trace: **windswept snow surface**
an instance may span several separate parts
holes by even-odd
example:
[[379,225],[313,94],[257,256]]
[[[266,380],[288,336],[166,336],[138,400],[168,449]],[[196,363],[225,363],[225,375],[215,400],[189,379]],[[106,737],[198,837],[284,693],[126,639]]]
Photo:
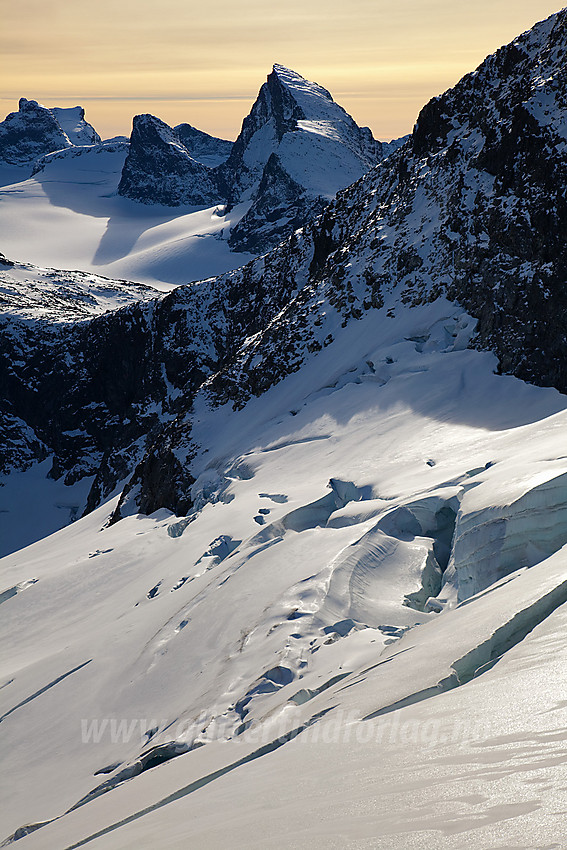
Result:
[[84,511],[87,496],[93,478],[85,478],[71,486],[66,486],[62,480],[56,481],[47,477],[51,466],[50,458],[25,471],[11,471],[9,476],[0,476],[0,556],[29,545],[51,534],[54,530],[65,526],[78,519]]
[[145,206],[118,196],[117,189],[128,145],[120,141],[110,141],[96,145],[73,147],[45,157],[39,164],[43,167],[30,178],[29,171],[15,166],[3,166],[0,170],[0,232],[2,236],[1,252],[9,259],[62,269],[90,271],[96,274],[142,282],[166,291],[176,285],[220,274],[244,264],[252,255],[231,253],[227,243],[230,228],[246,211],[248,205],[241,205],[223,216],[223,208]]
[[42,269],[29,264],[6,265],[0,262],[0,327],[10,326],[12,319],[16,317],[29,320],[45,320],[58,325],[89,318],[134,302],[155,298],[157,294],[154,288],[126,280],[114,280],[92,274],[80,272],[64,272],[54,269]]
[[394,319],[369,313],[285,380],[239,411],[196,403],[195,512],[182,519],[162,510],[150,517],[132,516],[107,527],[115,499],[47,539],[3,559],[0,694],[5,776],[9,776],[2,839],[16,834],[24,848],[235,847],[368,847],[401,850],[416,848],[561,848],[564,834],[566,734],[563,631],[567,615],[565,397],[495,373],[495,357],[466,349],[475,322],[455,305],[441,299],[422,308],[399,308]]
[[66,108],[60,107],[52,107],[50,110],[67,136],[70,142],[74,145],[93,145],[101,142],[101,138],[92,126],[85,119],[85,113],[84,108],[80,106]]
[[345,188],[359,178],[364,171],[370,169],[377,161],[376,151],[365,151],[362,145],[363,135],[352,118],[343,108],[333,101],[331,94],[320,85],[305,79],[293,70],[280,65],[274,65],[274,72],[306,118],[297,120],[294,130],[285,134],[277,147],[277,154],[282,164],[293,180],[305,187],[310,194],[332,199],[340,189]]

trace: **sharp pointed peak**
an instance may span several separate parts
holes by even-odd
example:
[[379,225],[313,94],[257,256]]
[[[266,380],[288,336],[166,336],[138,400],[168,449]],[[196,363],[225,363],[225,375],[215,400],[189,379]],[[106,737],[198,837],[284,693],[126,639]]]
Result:
[[332,96],[329,91],[319,84],[310,80],[291,68],[278,63],[274,63],[272,72],[267,79],[277,79],[281,85],[294,92],[313,95],[322,96],[326,99],[333,101]]
[[296,72],[287,66],[278,63],[274,63],[272,68],[273,72],[279,75],[282,74],[282,75],[291,74],[295,76],[301,76]]
[[278,63],[274,63],[272,70],[272,73],[276,75],[284,84],[303,83],[307,83],[310,85],[318,85],[313,83],[293,69]]

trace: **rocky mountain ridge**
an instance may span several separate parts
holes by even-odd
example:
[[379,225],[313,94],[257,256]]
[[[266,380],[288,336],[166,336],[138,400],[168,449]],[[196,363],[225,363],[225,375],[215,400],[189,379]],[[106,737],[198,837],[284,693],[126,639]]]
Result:
[[84,111],[83,107],[49,109],[32,100],[20,98],[18,112],[11,112],[0,125],[0,161],[18,165],[30,164],[47,154],[67,148],[73,145],[90,145],[100,143],[101,139],[94,129],[84,118]]
[[[479,321],[472,345],[497,353],[501,371],[566,392],[565,347],[566,306],[564,293],[567,149],[565,53],[567,49],[567,10],[563,10],[497,52],[450,91],[424,106],[410,140],[361,180],[339,194],[321,215],[280,247],[235,272],[72,326],[65,338],[65,367],[61,368],[61,343],[47,344],[49,333],[28,323],[24,343],[9,330],[4,335],[3,396],[11,415],[24,422],[55,456],[53,476],[65,475],[70,482],[84,475],[96,476],[88,505],[93,508],[140,461],[115,517],[139,509],[147,513],[164,506],[182,515],[192,508],[193,459],[199,447],[192,438],[192,410],[195,403],[213,422],[218,406],[242,407],[331,345],[345,327],[378,310],[395,322],[397,305],[420,307],[442,296],[456,301]],[[62,401],[41,424],[35,413],[55,393]]]
[[[423,107],[410,140],[363,179],[339,195],[318,220],[292,239],[295,251],[306,258],[296,272],[300,284],[296,295],[261,333],[246,341],[235,361],[208,381],[202,392],[206,404],[242,406],[303,365],[306,359],[331,344],[348,322],[359,320],[370,309],[383,309],[395,319],[397,303],[419,306],[443,295],[459,303],[478,320],[474,346],[496,352],[502,371],[541,385],[567,391],[567,305],[565,293],[567,198],[567,79],[564,62],[567,51],[567,10],[562,10],[498,51],[453,89]],[[178,459],[191,455],[191,416],[183,424],[175,423],[139,469],[132,482],[136,504],[149,512],[165,502],[155,485],[157,464],[169,486],[177,474],[184,511],[189,493],[187,466]],[[263,273],[258,261],[248,267],[253,280]]]
[[226,205],[229,210],[240,203],[248,205],[244,216],[232,230],[229,241],[232,250],[262,253],[277,244],[321,210],[336,193],[358,179],[396,146],[375,141],[369,128],[360,128],[323,87],[280,65],[276,65],[262,86],[234,144],[206,136],[187,125],[179,125],[174,129],[152,116],[138,116],[134,119],[130,152],[125,164],[119,194],[145,203]]

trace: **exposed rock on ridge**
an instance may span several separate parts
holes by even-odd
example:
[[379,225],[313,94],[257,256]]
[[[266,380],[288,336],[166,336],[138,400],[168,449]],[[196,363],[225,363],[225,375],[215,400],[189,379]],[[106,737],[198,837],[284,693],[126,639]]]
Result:
[[[275,65],[263,86],[234,144],[213,138],[186,124],[179,125],[173,130],[150,116],[137,116],[132,135],[132,152],[125,165],[119,193],[143,202],[176,205],[181,203],[226,204],[231,208],[240,203],[249,203],[249,209],[231,233],[229,244],[233,250],[260,253],[271,248],[321,210],[336,193],[359,178],[393,148],[376,141],[368,128],[360,128],[324,88],[279,65]],[[196,159],[203,165],[201,169],[194,164]],[[156,136],[163,140],[158,146]],[[207,171],[204,166],[216,166]]]
[[[198,284],[179,288],[165,296],[140,303],[149,293],[142,286],[136,303],[81,322],[81,297],[75,307],[70,292],[66,309],[59,321],[39,306],[33,293],[19,298],[16,289],[10,299],[10,313],[0,319],[0,406],[9,416],[10,443],[6,455],[0,450],[0,464],[25,469],[34,457],[25,447],[32,442],[42,445],[42,457],[53,455],[52,476],[71,484],[86,476],[96,476],[87,506],[93,508],[132,470],[164,426],[185,410],[202,382],[235,356],[244,339],[260,330],[272,319],[295,287],[295,271],[304,256],[288,249],[286,262],[279,253],[275,269],[269,257],[262,261],[263,274],[254,277],[244,270],[245,287],[241,287],[242,275],[233,273]],[[288,273],[282,276],[282,262],[287,263]],[[60,273],[64,279],[78,273]],[[18,442],[22,450],[12,451]]]
[[129,149],[118,190],[119,194],[146,203],[160,203],[168,206],[213,204],[217,202],[222,192],[217,172],[192,158],[175,132],[161,120],[148,114],[134,117]]
[[31,162],[37,158],[54,151],[71,146],[71,141],[62,128],[53,112],[35,101],[21,98],[19,102],[19,111],[10,113],[0,125],[0,159],[12,164],[25,164]]
[[[41,343],[44,334],[29,326],[19,342],[7,341],[4,389],[10,413],[32,427],[39,440],[56,451],[56,472],[74,477],[99,472],[90,503],[92,508],[143,454],[145,446],[154,445],[139,464],[120,509],[151,511],[163,506],[184,514],[191,502],[191,410],[196,391],[205,382],[198,404],[244,406],[332,342],[345,326],[375,308],[395,317],[395,304],[420,305],[444,295],[457,301],[479,321],[475,346],[496,352],[504,372],[567,392],[566,289],[567,84],[564,58],[567,51],[567,9],[504,47],[451,90],[423,108],[411,139],[359,182],[338,195],[319,218],[269,254],[228,275],[176,291],[150,305],[136,305],[75,327],[56,347]],[[41,432],[31,412],[56,393],[63,400]],[[89,424],[92,451],[62,434]],[[94,420],[85,406],[100,402],[101,417]]]
[[176,125],[174,129],[181,142],[184,144],[192,158],[210,167],[214,167],[219,165],[227,159],[230,154],[233,144],[233,142],[212,136],[198,129],[187,123]]

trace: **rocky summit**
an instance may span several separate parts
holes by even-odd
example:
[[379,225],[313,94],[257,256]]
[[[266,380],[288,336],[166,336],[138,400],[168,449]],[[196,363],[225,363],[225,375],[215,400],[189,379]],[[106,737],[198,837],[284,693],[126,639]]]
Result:
[[[55,452],[53,474],[75,480],[83,474],[97,478],[88,503],[92,507],[113,488],[134,460],[143,460],[126,492],[144,512],[164,506],[183,514],[190,507],[191,466],[178,459],[197,450],[191,441],[191,412],[197,391],[211,408],[227,403],[242,408],[340,337],[342,329],[373,311],[395,322],[396,304],[417,307],[444,297],[461,305],[479,321],[471,345],[496,352],[500,370],[542,385],[567,391],[565,332],[567,317],[565,301],[567,146],[565,55],[567,12],[562,11],[498,51],[453,89],[425,106],[408,141],[325,208],[324,214],[270,253],[224,276],[72,326],[65,337],[66,362],[62,369],[61,340],[28,323],[15,343],[12,331],[4,336],[4,395],[11,414],[33,429],[36,440]],[[131,166],[151,141],[154,155],[163,157],[169,199],[195,179],[215,173],[196,162],[157,119],[144,115],[135,122],[135,142],[130,148]],[[267,99],[281,95],[277,122],[266,124],[275,139],[311,131],[289,131],[289,122],[301,122],[313,97],[335,110],[324,90],[309,88],[302,98],[290,99],[276,71],[251,114],[264,114]],[[271,154],[261,172],[262,193],[286,201],[276,187],[289,178],[278,154]],[[29,422],[30,413],[55,393],[58,380],[61,399],[48,424],[41,416]],[[261,129],[248,121],[226,164],[234,162]],[[85,415],[95,387],[104,387],[96,420]],[[239,191],[252,191],[252,166]],[[64,436],[86,428],[83,436]]]
[[4,121],[0,123],[0,159],[11,164],[27,164],[42,156],[54,151],[69,147],[72,143],[52,111],[32,100],[21,98],[19,102],[19,110],[8,115]]
[[18,112],[11,112],[0,125],[0,160],[14,165],[28,165],[49,154],[75,146],[90,146],[99,144],[102,140],[95,129],[86,121],[84,108],[80,106],[68,108],[56,107],[48,108],[39,104],[34,100],[20,98]]
[[[132,137],[132,154],[126,162],[119,193],[142,202],[176,205],[183,203],[224,204],[228,210],[242,203],[244,213],[230,234],[229,243],[232,250],[262,253],[277,244],[321,210],[339,191],[358,179],[396,146],[375,141],[369,128],[360,128],[344,109],[335,103],[327,90],[279,64],[275,66],[262,87],[234,145],[211,137],[186,124],[179,125],[173,130],[150,116],[136,117]],[[166,142],[156,148],[155,135],[157,126]],[[195,160],[212,167],[210,171],[197,169],[190,161]],[[180,156],[180,149],[185,149],[191,160]]]
[[148,113],[134,118],[129,150],[118,189],[120,195],[145,203],[156,203],[168,206],[214,204],[219,198],[220,190],[217,172],[193,158],[174,131],[164,122]]

